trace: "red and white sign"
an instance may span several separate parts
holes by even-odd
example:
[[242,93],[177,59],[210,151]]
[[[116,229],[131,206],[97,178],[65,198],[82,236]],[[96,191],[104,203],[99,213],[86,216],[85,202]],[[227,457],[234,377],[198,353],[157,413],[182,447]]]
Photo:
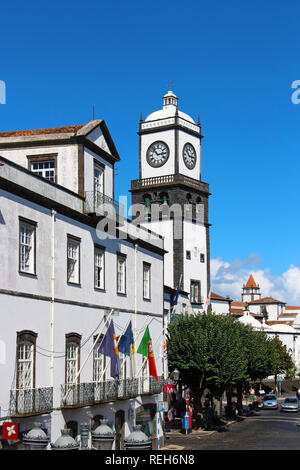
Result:
[[8,422],[4,422],[3,425],[2,433],[2,437],[3,439],[12,440],[18,440],[18,430],[19,424],[17,423]]
[[189,395],[186,395],[185,399],[186,401],[186,405],[190,404],[189,403]]
[[172,394],[173,392],[173,384],[165,384],[164,387],[164,393]]

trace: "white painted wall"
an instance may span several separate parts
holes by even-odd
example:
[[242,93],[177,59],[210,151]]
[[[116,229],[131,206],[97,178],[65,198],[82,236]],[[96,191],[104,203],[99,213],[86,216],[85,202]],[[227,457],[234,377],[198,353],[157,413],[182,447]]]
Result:
[[[168,131],[159,132],[155,133],[145,134],[141,136],[141,178],[145,178],[161,176],[175,174],[175,161],[174,157],[175,153],[175,130],[166,130]],[[168,145],[169,149],[169,157],[166,163],[162,166],[158,168],[154,168],[149,165],[146,158],[146,154],[148,149],[150,145],[157,141],[163,141]]]
[[[184,221],[183,225],[184,247],[184,285],[183,289],[187,292],[190,292],[190,279],[200,280],[201,284],[201,295],[205,300],[207,296],[207,262],[206,239],[206,230],[204,225],[200,224],[195,224],[189,221]],[[191,251],[191,260],[186,259],[186,250]],[[200,262],[200,253],[205,254],[205,263]],[[195,246],[197,249],[197,255],[195,255]]]

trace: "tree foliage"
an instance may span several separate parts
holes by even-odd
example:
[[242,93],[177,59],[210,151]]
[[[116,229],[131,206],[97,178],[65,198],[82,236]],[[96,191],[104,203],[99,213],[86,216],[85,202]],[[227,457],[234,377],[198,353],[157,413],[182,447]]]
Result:
[[201,315],[180,316],[178,321],[168,326],[168,354],[170,370],[177,368],[180,372],[181,382],[188,386],[196,398],[200,399],[203,391],[207,387],[216,398],[226,390],[230,390],[236,386],[240,387],[247,381],[261,380],[269,376],[291,369],[293,363],[285,348],[278,338],[269,339],[264,332],[255,331],[249,326],[245,326],[229,315],[217,315],[209,313]]

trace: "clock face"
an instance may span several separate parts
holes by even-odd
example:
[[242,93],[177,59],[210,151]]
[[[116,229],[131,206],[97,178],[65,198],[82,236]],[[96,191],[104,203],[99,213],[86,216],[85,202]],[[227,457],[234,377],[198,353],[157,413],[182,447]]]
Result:
[[183,152],[183,159],[185,164],[188,169],[192,169],[195,167],[197,158],[196,152],[194,148],[191,143],[187,143],[184,145]]
[[167,144],[165,142],[161,141],[157,141],[152,144],[149,147],[147,151],[146,157],[148,162],[150,166],[155,167],[155,168],[163,166],[165,164],[169,157],[169,148]]

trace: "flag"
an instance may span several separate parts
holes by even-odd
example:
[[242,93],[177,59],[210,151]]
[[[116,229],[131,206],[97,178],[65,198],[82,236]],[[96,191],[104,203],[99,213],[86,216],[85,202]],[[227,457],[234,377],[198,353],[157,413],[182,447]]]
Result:
[[209,291],[208,296],[205,303],[204,310],[206,312],[207,312],[209,304],[210,304],[210,301],[211,291]]
[[17,423],[8,422],[4,422],[3,424],[2,435],[3,439],[12,440],[19,440],[18,429],[19,424]]
[[153,351],[152,342],[150,334],[149,328],[147,325],[145,332],[138,349],[137,352],[138,353],[148,358],[149,370],[149,374],[154,377],[155,377],[156,381],[159,382],[157,374],[155,360]]
[[166,340],[166,339],[164,335],[163,342],[163,354],[164,374],[164,378],[167,378],[169,376],[168,363],[167,343]]
[[120,361],[119,354],[116,337],[114,327],[112,319],[111,322],[104,337],[98,350],[98,352],[110,357],[111,361],[111,366],[110,375],[114,378],[119,382],[120,372],[121,367],[120,366]]
[[172,307],[173,306],[177,305],[178,301],[179,293],[181,286],[182,275],[181,275],[179,283],[175,288],[176,292],[171,302]]
[[135,366],[134,353],[136,353],[135,343],[134,338],[132,327],[132,322],[130,321],[125,333],[122,337],[119,343],[119,352],[120,352],[130,357],[131,371],[131,378],[133,379],[135,376]]
[[135,353],[135,346],[133,333],[132,326],[132,322],[130,321],[125,333],[122,337],[119,343],[119,348],[118,346],[119,351],[128,356],[130,356],[132,352]]

